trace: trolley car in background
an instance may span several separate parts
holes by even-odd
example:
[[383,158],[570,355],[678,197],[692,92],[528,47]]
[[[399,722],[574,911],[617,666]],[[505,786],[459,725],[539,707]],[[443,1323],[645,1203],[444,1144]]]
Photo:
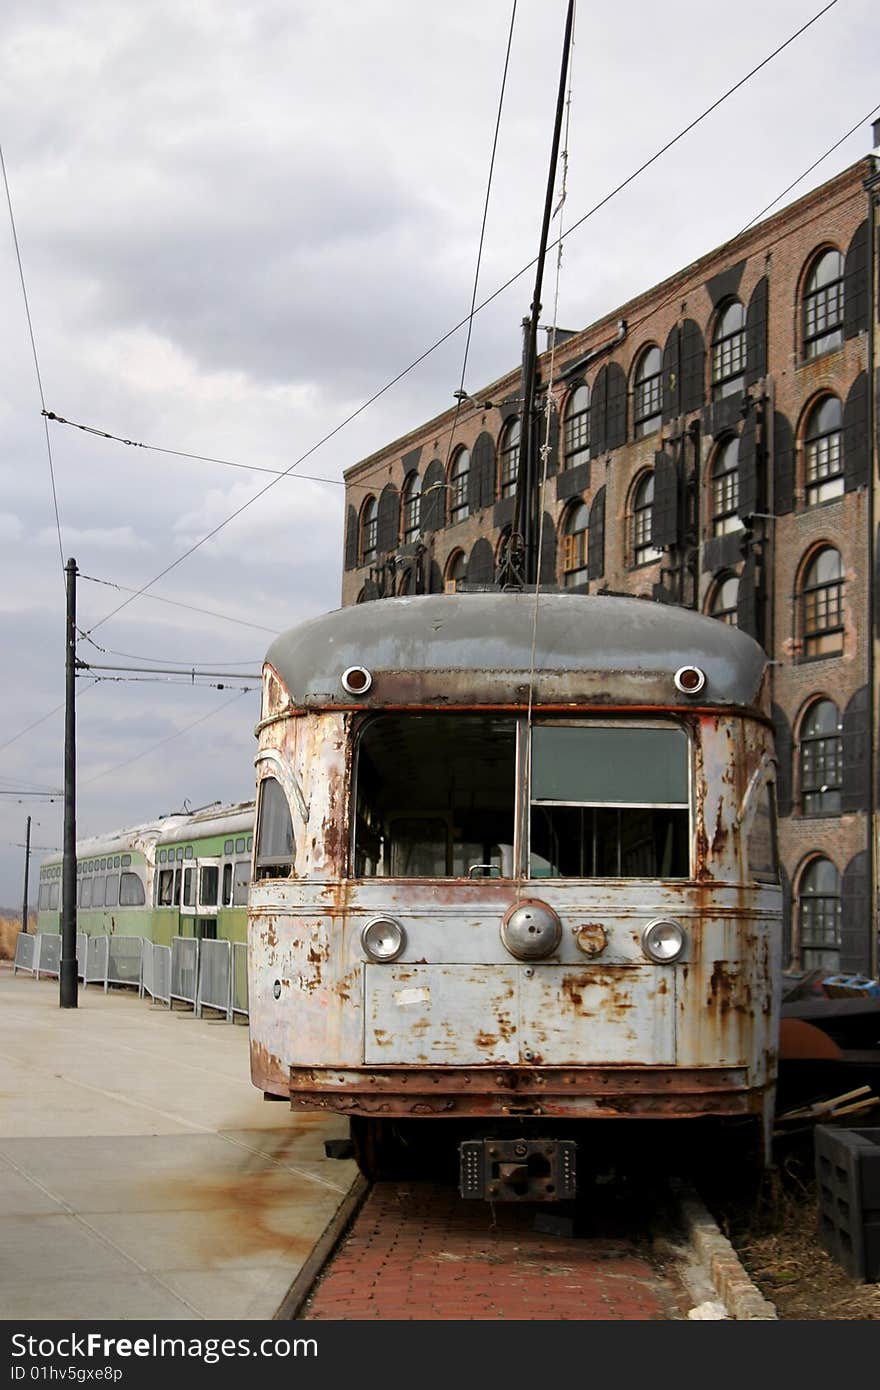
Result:
[[[246,909],[253,844],[254,802],[225,805],[217,804],[191,812],[176,813],[136,827],[114,831],[77,841],[77,930],[89,936],[139,936],[165,946],[176,936],[245,941]],[[61,856],[46,858],[40,869],[37,928],[39,932],[60,932]]]
[[258,740],[256,845],[249,903],[249,989],[252,1078],[256,1086],[305,1110],[327,1109],[349,1116],[358,1162],[376,1176],[395,1148],[427,1133],[430,1147],[454,1141],[463,1196],[549,1200],[574,1194],[578,1156],[588,1158],[608,1120],[697,1123],[753,1136],[758,1154],[768,1158],[774,1100],[781,941],[781,898],[775,840],[774,764],[765,653],[750,637],[716,620],[646,600],[540,591],[420,596],[339,609],[277,638],[265,660]]

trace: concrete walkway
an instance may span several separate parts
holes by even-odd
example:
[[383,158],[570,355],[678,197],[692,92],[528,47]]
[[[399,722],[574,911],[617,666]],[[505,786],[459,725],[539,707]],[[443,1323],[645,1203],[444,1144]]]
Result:
[[153,1005],[130,991],[80,987],[78,1009],[60,1009],[58,981],[12,975],[10,964],[2,963],[0,975],[0,1319],[212,1319],[270,1319],[357,1176],[353,1162],[325,1159],[324,1140],[347,1135],[347,1123],[322,1114],[294,1115],[284,1103],[268,1104],[249,1082],[247,1028]]

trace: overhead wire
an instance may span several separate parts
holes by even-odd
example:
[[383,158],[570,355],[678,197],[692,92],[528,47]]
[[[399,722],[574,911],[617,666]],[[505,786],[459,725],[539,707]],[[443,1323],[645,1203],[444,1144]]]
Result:
[[[93,624],[89,630],[94,631],[115,616],[208,542],[264,496],[284,478],[373,404],[425,360],[469,321],[470,313],[348,415],[289,466],[167,565],[156,575],[130,594],[128,598]],[[721,105],[836,5],[839,0],[831,0],[785,40],[777,46],[701,113],[568,228],[564,235],[568,237]],[[479,312],[511,286],[538,261],[535,257],[487,297],[473,312]],[[556,249],[555,241],[548,249]]]
[[[0,146],[0,167],[2,173],[23,300],[41,405],[44,417],[46,410],[45,398],[37,348],[18,237],[8,177],[1,144]],[[44,418],[44,428],[61,570],[63,584],[65,562],[55,472],[48,423]]]
[[224,711],[241,699],[243,694],[250,693],[245,690],[241,690],[231,699],[163,739],[129,758],[89,778],[80,780],[78,784],[80,788],[92,785],[97,781],[135,763],[163,746]]

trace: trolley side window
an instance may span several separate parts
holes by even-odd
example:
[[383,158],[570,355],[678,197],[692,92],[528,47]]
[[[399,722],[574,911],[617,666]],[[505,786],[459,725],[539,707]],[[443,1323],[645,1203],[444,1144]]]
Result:
[[266,776],[261,781],[259,791],[257,842],[255,871],[257,879],[284,878],[292,876],[295,847],[292,822],[289,806],[281,785],[274,777]]
[[687,734],[679,726],[656,727],[557,724],[536,726],[532,736],[530,828],[530,877],[607,878],[685,878],[689,876],[689,750]]
[[443,878],[511,877],[514,834],[516,783],[516,721],[495,715],[388,715],[370,720],[358,743],[356,762],[356,808],[353,853],[354,877]]
[[143,906],[145,902],[145,892],[142,880],[135,872],[123,872],[120,877],[119,906]]

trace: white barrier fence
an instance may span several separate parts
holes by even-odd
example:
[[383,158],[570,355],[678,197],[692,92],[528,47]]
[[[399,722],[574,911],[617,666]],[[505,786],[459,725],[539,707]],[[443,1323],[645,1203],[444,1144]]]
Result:
[[[171,1008],[174,1001],[189,1004],[200,1018],[204,1008],[220,1011],[229,1022],[237,1015],[248,1017],[247,949],[244,944],[220,940],[173,937],[170,947],[153,943],[141,937],[91,936],[76,934],[77,972],[84,985],[99,984],[107,991],[111,984],[136,987],[141,998],[146,996]],[[19,933],[12,972],[55,978],[60,973],[61,933]]]

